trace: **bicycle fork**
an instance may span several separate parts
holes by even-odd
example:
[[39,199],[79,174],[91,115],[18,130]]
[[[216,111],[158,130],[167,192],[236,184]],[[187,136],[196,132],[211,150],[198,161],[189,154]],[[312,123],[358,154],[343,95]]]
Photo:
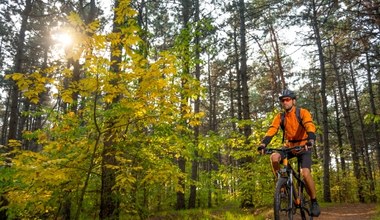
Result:
[[289,189],[289,205],[288,209],[291,210],[295,211],[294,207],[295,208],[301,205],[300,197],[297,192],[301,192],[295,187],[293,180],[293,174],[292,169],[288,167],[288,160],[286,157],[283,161],[284,168],[280,169],[278,176],[280,179],[281,175],[287,175],[287,185]]
[[288,176],[288,180],[287,184],[288,184],[290,190],[289,194],[290,196],[289,200],[289,205],[290,205],[289,209],[293,209],[293,206],[297,207],[301,206],[301,187],[298,183],[296,188],[294,181],[293,180],[293,174],[292,169],[289,169],[288,166],[288,160],[286,157],[283,161],[283,165],[285,165],[285,168],[281,169],[279,173],[279,175],[284,174],[286,173]]
[[297,185],[293,180],[294,175],[293,172],[290,172],[290,176],[289,180],[291,187],[290,186],[292,192],[294,204],[296,207],[300,207],[301,205],[301,185],[297,183]]

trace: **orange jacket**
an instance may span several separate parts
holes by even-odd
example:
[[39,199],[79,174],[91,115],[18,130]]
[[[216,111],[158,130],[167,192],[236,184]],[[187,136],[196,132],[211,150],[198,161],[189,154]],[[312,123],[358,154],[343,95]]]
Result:
[[[299,122],[296,115],[295,105],[290,112],[286,112],[284,120],[285,134],[284,138],[286,146],[290,147],[300,145],[305,145],[308,140],[312,139],[315,141],[316,137],[315,134],[316,128],[313,122],[312,117],[309,111],[305,109],[301,108],[300,111],[300,118],[301,116],[303,127]],[[269,144],[274,135],[277,133],[280,128],[281,118],[281,112],[275,116],[275,117],[264,138],[262,142],[265,146]]]

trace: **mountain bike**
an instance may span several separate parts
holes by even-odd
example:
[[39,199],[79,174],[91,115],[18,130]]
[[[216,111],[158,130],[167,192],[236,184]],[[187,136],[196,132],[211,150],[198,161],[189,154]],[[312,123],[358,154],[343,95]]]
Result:
[[[292,167],[290,162],[288,158],[290,153],[293,151],[298,151],[302,150],[305,146],[296,146],[289,148],[284,148],[279,149],[275,148],[270,148],[265,150],[265,154],[271,154],[275,152],[282,153],[284,156],[282,162],[282,168],[277,172],[278,178],[274,195],[274,214],[275,220],[285,219],[292,220],[296,216],[300,215],[302,220],[306,220],[307,219],[312,220],[313,218],[310,211],[311,203],[310,197],[306,191],[306,186],[300,174],[300,163],[297,159],[297,170],[295,171]],[[299,213],[296,211],[299,210]]]

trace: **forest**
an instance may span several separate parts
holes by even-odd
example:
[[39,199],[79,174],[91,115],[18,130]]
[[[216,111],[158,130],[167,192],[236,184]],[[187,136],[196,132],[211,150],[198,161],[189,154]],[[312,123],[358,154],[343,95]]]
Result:
[[[274,116],[281,111],[278,96],[285,87],[297,93],[297,105],[309,110],[317,127],[317,143],[313,149],[312,173],[316,184],[318,200],[325,203],[377,203],[380,197],[380,3],[374,0],[171,0],[4,0],[0,2],[0,205],[0,219],[145,219],[167,212],[183,210],[208,209],[230,204],[256,209],[272,206],[275,182],[268,156],[259,156],[257,149]],[[282,131],[271,141],[271,147],[281,147]]]

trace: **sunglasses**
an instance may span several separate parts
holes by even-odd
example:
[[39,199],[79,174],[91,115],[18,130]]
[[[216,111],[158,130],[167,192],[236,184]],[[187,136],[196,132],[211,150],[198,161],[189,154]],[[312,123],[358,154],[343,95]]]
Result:
[[281,99],[281,102],[288,102],[292,100],[291,98],[285,98]]

